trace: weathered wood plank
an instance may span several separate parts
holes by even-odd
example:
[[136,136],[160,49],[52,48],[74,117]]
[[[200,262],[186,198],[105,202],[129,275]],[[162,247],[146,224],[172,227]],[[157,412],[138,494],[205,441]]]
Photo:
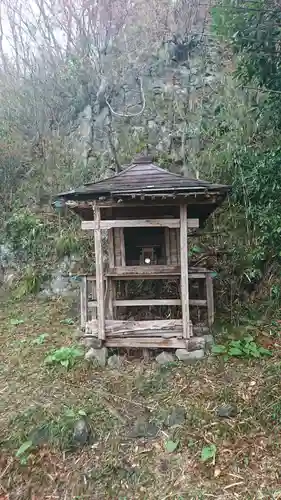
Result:
[[207,300],[208,320],[208,326],[211,328],[214,322],[214,306],[213,287],[213,282],[212,277],[209,273],[206,277],[206,290]]
[[[172,266],[172,267],[166,266],[165,272],[161,271],[160,266],[155,273],[151,272],[151,268],[155,270],[152,266],[127,266],[122,272],[120,266],[116,266],[118,267],[110,269],[106,274],[108,276],[116,277],[120,276],[119,280],[120,279],[125,278],[129,276],[135,276],[137,272],[140,276],[144,271],[149,270],[145,274],[149,279],[149,275],[154,276],[158,276],[162,275],[166,276],[170,274],[172,276],[180,276],[180,266]],[[203,272],[190,272],[188,276],[189,279],[206,279],[206,274],[212,271],[205,271]],[[87,281],[95,281],[97,277],[93,276],[87,276]],[[138,268],[142,267],[143,271],[139,273],[136,269],[140,269]],[[117,272],[114,270],[117,269]]]
[[121,347],[144,348],[171,348],[169,349],[186,348],[188,343],[183,339],[177,338],[161,338],[153,337],[149,338],[139,337],[128,337],[126,338],[107,338],[104,344],[108,347]]
[[115,266],[121,266],[121,250],[120,245],[120,232],[119,228],[115,228],[113,229],[114,241],[115,260]]
[[132,331],[124,332],[120,334],[119,332],[109,332],[106,334],[106,338],[122,338],[133,337],[131,338],[142,336],[142,337],[165,338],[183,338],[182,332],[182,328],[177,330],[166,331],[158,330],[152,331],[148,330],[142,331],[136,331],[138,332]]
[[179,265],[178,257],[177,242],[177,229],[170,229],[170,249],[171,261],[171,265]]
[[190,328],[189,305],[189,294],[188,271],[188,251],[187,236],[188,238],[187,229],[187,205],[180,205],[180,250],[181,272],[181,291],[182,311],[183,333],[183,337],[186,339],[190,337]]
[[[107,277],[107,284],[108,288],[107,293],[107,302],[108,300],[107,309],[107,313],[106,317],[109,319],[114,319],[114,312],[113,301],[115,297],[115,295],[114,290],[116,286],[116,282],[109,277],[108,279]],[[108,252],[109,266],[111,267],[115,265],[114,250],[114,242],[113,229],[109,229],[108,232]]]
[[169,228],[165,228],[165,251],[166,263],[167,265],[171,265],[170,245],[170,230]]
[[87,281],[87,278],[83,277],[81,281],[80,290],[80,302],[81,324],[81,328],[84,328],[86,323],[88,319],[87,309],[88,303]]
[[[168,331],[179,331],[182,327],[182,320],[158,320],[146,321],[148,320],[140,321],[131,321],[105,320],[105,329],[106,335],[110,335],[110,333],[116,333],[121,335],[127,332],[132,332],[133,335],[137,333],[147,332],[160,331],[160,330],[164,333]],[[87,322],[88,331],[91,331],[95,335],[99,330],[99,324],[97,320]]]
[[[147,306],[145,307],[154,306],[181,306],[181,300],[179,299],[129,299],[123,300],[119,299],[117,300],[113,300],[113,307],[138,307]],[[189,299],[189,306],[207,307],[207,301],[202,299]],[[88,301],[88,308],[93,308],[97,307],[97,301]]]
[[147,306],[145,307],[152,306],[176,306],[181,304],[181,300],[179,299],[129,299],[127,300],[116,300],[114,303],[115,306],[120,307],[126,307]]
[[154,275],[172,275],[170,276],[180,275],[180,266],[176,266],[153,265],[142,266],[123,266],[125,267],[118,266],[112,269],[108,269],[107,276],[131,276]]
[[96,283],[97,305],[97,314],[98,318],[97,322],[98,326],[98,336],[101,340],[105,339],[105,321],[104,298],[104,288],[103,265],[102,245],[101,240],[101,231],[99,226],[100,220],[100,209],[97,205],[94,208],[94,216],[96,225],[96,229],[94,231],[95,249],[96,271]]
[[[105,230],[112,228],[149,227],[157,227],[180,228],[180,220],[171,218],[169,219],[143,219],[129,220],[131,219],[123,220],[106,220],[100,221],[100,229]],[[94,230],[98,227],[96,221],[82,221],[81,226],[82,230]],[[188,219],[187,223],[189,228],[199,228],[199,219]]]
[[126,266],[125,248],[124,230],[124,229],[120,227],[119,231],[120,235],[120,244],[121,262],[121,266]]
[[108,253],[109,263],[109,267],[113,267],[115,266],[114,251],[114,244],[113,229],[109,229],[108,232]]

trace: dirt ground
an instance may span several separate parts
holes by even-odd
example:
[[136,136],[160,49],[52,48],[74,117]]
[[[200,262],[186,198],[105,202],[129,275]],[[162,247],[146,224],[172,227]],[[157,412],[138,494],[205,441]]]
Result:
[[[77,326],[71,319],[69,305],[63,301],[2,301],[0,315],[0,500],[93,500],[114,499],[118,500],[155,499],[281,499],[281,371],[278,324],[273,333],[270,325],[259,328],[259,334],[270,340],[274,355],[263,360],[231,359],[226,361],[219,357],[210,356],[204,361],[192,366],[177,364],[161,367],[152,360],[146,361],[127,352],[119,369],[102,368],[78,358],[74,365],[67,368],[61,364],[49,365],[44,362],[49,353],[63,346],[76,347],[75,334]],[[76,446],[73,442],[73,428],[80,418],[87,422],[89,439],[86,445]],[[237,408],[237,415],[226,419],[217,415],[218,408],[228,403]],[[172,426],[167,416],[177,413],[180,407],[179,420]],[[212,450],[211,458],[202,460],[205,451]],[[17,455],[17,451],[26,443],[27,450]]]

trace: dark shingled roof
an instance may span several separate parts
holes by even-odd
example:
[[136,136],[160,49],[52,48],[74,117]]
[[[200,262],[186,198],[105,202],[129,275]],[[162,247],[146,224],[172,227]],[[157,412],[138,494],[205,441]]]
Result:
[[95,183],[90,183],[71,191],[59,194],[56,198],[63,198],[67,200],[94,199],[102,196],[127,195],[135,193],[151,194],[155,193],[176,192],[198,192],[213,191],[226,193],[230,190],[229,186],[220,185],[201,180],[184,177],[180,175],[169,172],[152,163],[149,158],[141,158],[135,161],[127,168],[120,173],[111,177]]

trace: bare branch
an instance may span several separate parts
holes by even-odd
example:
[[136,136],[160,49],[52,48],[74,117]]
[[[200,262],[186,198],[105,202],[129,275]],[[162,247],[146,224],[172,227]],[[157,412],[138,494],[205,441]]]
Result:
[[136,113],[130,113],[128,114],[124,113],[115,112],[106,98],[106,103],[110,111],[114,116],[130,118],[130,117],[134,117],[139,116],[143,113],[145,109],[146,103],[143,87],[142,79],[139,76],[136,80],[139,86],[141,99],[141,106],[142,106],[140,111]]

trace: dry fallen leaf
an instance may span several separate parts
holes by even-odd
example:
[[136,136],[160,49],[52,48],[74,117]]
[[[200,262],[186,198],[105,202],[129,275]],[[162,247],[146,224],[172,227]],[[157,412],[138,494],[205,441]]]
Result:
[[214,473],[214,477],[216,478],[220,476],[221,472],[222,471],[218,468],[215,468]]

